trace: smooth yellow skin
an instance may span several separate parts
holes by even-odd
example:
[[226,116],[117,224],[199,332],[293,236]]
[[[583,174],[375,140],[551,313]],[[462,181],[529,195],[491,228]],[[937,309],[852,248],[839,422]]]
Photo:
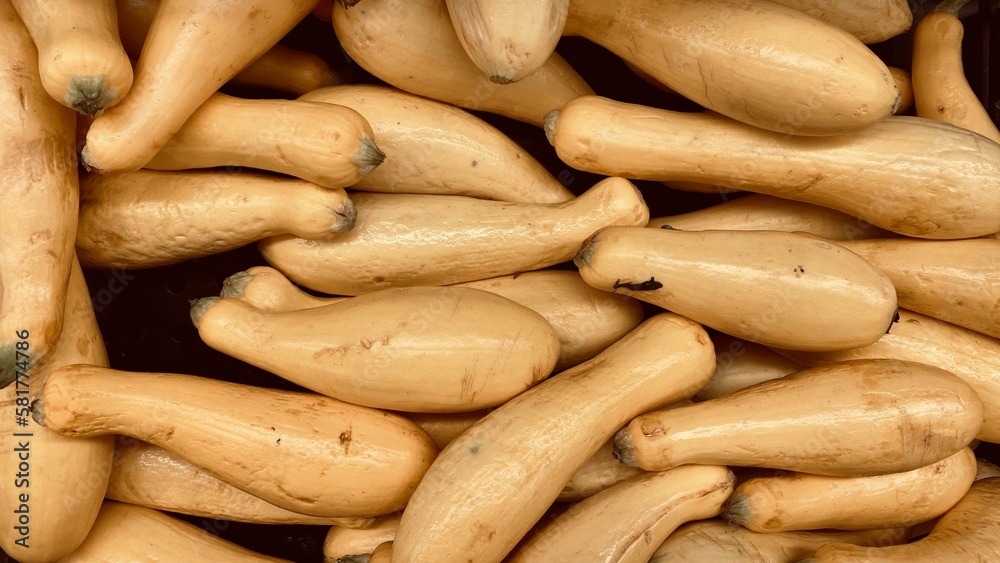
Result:
[[991,238],[955,241],[930,241],[906,239],[892,239],[848,242],[843,245],[875,266],[889,278],[896,289],[900,306],[995,337],[1000,338],[1000,240]]
[[916,25],[913,38],[913,54],[911,64],[916,114],[921,117],[945,122],[974,132],[1000,144],[1000,133],[989,114],[968,82],[963,68],[962,47],[964,32],[962,21],[952,12],[934,10],[925,15]]
[[130,95],[95,119],[88,133],[81,157],[88,166],[102,172],[134,171],[144,166],[196,110],[222,85],[244,67],[270,48],[312,10],[317,0],[255,0],[251,2],[230,0],[208,4],[195,0],[164,0],[158,5],[138,62]]
[[777,3],[799,10],[850,33],[866,44],[877,43],[904,33],[910,29],[913,18],[908,2],[904,0],[841,0],[837,2],[830,2],[826,0],[771,0]]
[[417,488],[406,509],[394,542],[394,561],[402,563],[429,561],[500,561],[551,505],[577,468],[598,451],[603,443],[631,417],[693,394],[709,377],[714,365],[714,352],[705,331],[693,321],[665,312],[650,319],[590,361],[560,373],[496,409],[446,447]]
[[379,518],[372,526],[362,529],[355,529],[333,526],[326,535],[323,547],[323,553],[325,561],[332,563],[341,558],[356,555],[370,554],[383,543],[393,541],[401,518],[401,513],[394,513]]
[[44,87],[51,97],[59,103],[92,117],[120,100],[129,92],[133,79],[132,65],[120,42],[114,0],[11,0],[31,35],[38,50],[38,66]]
[[680,231],[634,227],[612,227],[598,230],[582,247],[574,260],[584,280],[597,289],[625,294],[686,316],[722,332],[760,344],[802,350],[841,350],[872,344],[887,332],[896,311],[896,295],[889,280],[863,259],[836,244],[804,234],[769,231]]
[[495,83],[506,84],[519,81],[532,74],[551,57],[562,34],[568,13],[570,0],[519,0],[502,2],[486,0],[447,0],[448,13],[463,48],[471,60]]
[[264,88],[299,96],[318,89],[343,83],[344,79],[337,74],[324,59],[312,53],[296,50],[279,44],[274,46],[234,76],[228,83],[243,86]]
[[[343,81],[329,66],[325,60],[314,54],[291,49],[277,43],[242,69],[230,80],[230,84],[270,89],[298,96],[318,88],[339,84]],[[116,5],[122,44],[131,59],[138,59],[160,0],[117,0]]]
[[884,358],[918,362],[938,367],[960,377],[974,389],[984,404],[984,420],[976,439],[1000,444],[1000,380],[997,376],[1000,371],[1000,340],[948,323],[900,308],[900,320],[891,327],[890,332],[873,345],[857,349],[824,353],[780,351],[784,355],[808,367],[847,360],[873,358]]
[[589,561],[613,563],[646,563],[660,544],[679,526],[686,522],[717,516],[724,502],[734,489],[736,476],[725,466],[687,465],[663,472],[647,473],[622,482],[576,504],[520,547],[506,561],[513,563],[525,563],[559,561]]
[[293,512],[274,505],[222,481],[170,451],[129,437],[119,437],[115,449],[114,462],[107,487],[106,497],[111,500],[172,512],[214,519],[263,524],[340,525],[349,524],[355,527],[358,523],[348,519],[310,516]]
[[[333,26],[341,45],[354,61],[380,79],[402,90],[469,109],[495,113],[539,126],[548,112],[560,108],[573,98],[594,93],[576,71],[558,54],[554,54],[532,74],[515,83],[502,85],[492,82],[472,61],[465,52],[452,25],[445,0],[364,0],[363,4],[347,9],[340,1],[334,4]],[[429,72],[416,69],[434,69]]]
[[380,148],[389,156],[383,163],[352,186],[356,190],[390,193],[432,193],[469,196],[502,201],[530,203],[556,203],[571,200],[574,195],[554,178],[533,156],[494,127],[468,112],[452,106],[385,86],[353,84],[320,89],[302,96],[300,100],[344,105],[361,113],[370,124]]
[[760,533],[823,529],[862,530],[911,526],[931,520],[945,513],[965,495],[975,478],[977,470],[975,456],[971,449],[965,448],[951,456],[928,466],[905,472],[871,476],[849,477],[832,477],[802,474],[787,474],[771,477],[754,478],[740,484],[723,509],[723,516],[735,523]]
[[[577,468],[559,495],[558,501],[576,501],[588,497],[617,483],[644,473],[641,469],[626,466],[612,456],[613,442],[609,440],[595,453]],[[481,410],[458,413],[398,413],[415,422],[432,437],[440,451],[488,414],[489,410]],[[681,401],[678,405],[690,401]]]
[[207,345],[316,392],[341,400],[369,407],[421,412],[462,412],[500,405],[549,376],[559,355],[559,336],[541,315],[508,299],[484,291],[466,288],[414,287],[383,290],[314,309],[266,313],[236,299],[207,300],[205,309],[195,304],[199,334]]
[[995,509],[1000,501],[1000,478],[991,478],[975,482],[969,491],[955,506],[939,519],[927,536],[912,543],[887,547],[861,547],[832,543],[818,549],[810,563],[840,563],[877,561],[881,563],[898,563],[918,561],[922,563],[947,563],[955,561],[977,561],[986,562],[1000,559],[1000,513]]
[[380,165],[385,156],[373,142],[374,133],[365,118],[353,109],[338,105],[313,103],[296,100],[247,100],[216,93],[203,103],[144,167],[155,170],[181,170],[229,166],[249,167],[281,173],[300,178],[328,188],[340,188],[352,185]]
[[437,453],[432,441],[419,427],[402,417],[312,394],[272,390],[187,375],[128,372],[75,364],[58,370],[49,377],[32,414],[49,428],[65,436],[84,437],[112,434],[131,436],[169,450],[228,483],[283,508],[306,515],[340,517],[380,515],[401,509]]
[[[24,563],[56,561],[77,548],[88,534],[100,508],[111,469],[115,441],[109,436],[80,439],[64,437],[38,424],[28,416],[28,426],[18,426],[14,414],[17,388],[13,385],[0,392],[0,405],[7,416],[0,417],[0,469],[10,475],[9,487],[0,498],[1,523],[0,546],[4,552]],[[78,263],[75,259],[68,286],[63,330],[50,355],[29,372],[29,383],[30,399],[37,395],[49,373],[64,365],[82,362],[107,367],[108,361],[103,339],[96,321],[89,291]],[[15,530],[21,493],[28,493],[30,516],[28,548],[14,542],[23,536]],[[30,474],[26,486],[18,487],[14,476],[19,473],[19,454],[16,450],[25,439],[29,442]],[[32,433],[28,438],[14,436],[15,433]]]
[[678,215],[652,218],[647,226],[651,228],[672,228],[678,230],[769,230],[791,232],[804,232],[832,240],[850,240],[887,237],[888,232],[864,221],[826,207],[762,194],[749,194],[717,205]]
[[335,295],[356,295],[392,287],[447,285],[539,269],[569,260],[587,237],[599,228],[610,225],[644,226],[648,220],[648,209],[635,185],[621,178],[607,178],[573,200],[557,204],[532,204],[497,202],[459,196],[386,194],[352,192],[351,197],[358,211],[355,227],[335,240],[316,242],[289,236],[277,236],[260,242],[259,247],[265,259],[294,282],[314,290]]
[[[747,2],[739,0],[700,0],[694,3],[677,0],[650,2],[646,0],[571,0],[565,34],[578,35],[598,43],[701,106],[757,128],[789,135],[834,135],[861,130],[892,114],[898,102],[898,93],[886,65],[859,40],[848,33],[794,9],[772,3]],[[803,44],[804,36],[809,38],[808,47]]]
[[25,360],[16,356],[17,331],[28,331],[29,363],[39,362],[56,342],[62,329],[67,286],[74,257],[73,246],[78,214],[78,178],[74,136],[75,126],[74,112],[54,101],[44,90],[38,70],[38,54],[26,28],[11,2],[0,2],[0,101],[0,207],[8,212],[0,224],[0,377],[0,390],[16,379],[15,362]]
[[693,398],[699,402],[727,395],[761,382],[782,377],[800,370],[802,366],[797,362],[782,355],[764,346],[722,334],[712,336],[716,350],[717,366],[711,380]]
[[112,501],[105,501],[92,531],[83,544],[59,563],[88,563],[98,561],[113,563],[124,563],[138,561],[155,561],[165,563],[179,563],[197,561],[210,561],[218,563],[288,563],[287,560],[264,556],[227,541],[197,526],[166,515],[156,510]]
[[685,524],[670,535],[651,557],[648,563],[693,563],[697,561],[715,561],[731,563],[795,563],[811,555],[824,544],[834,542],[884,546],[903,543],[909,538],[909,528],[904,528],[856,531],[840,531],[828,530],[820,531],[757,533],[718,518]]
[[663,410],[638,416],[615,436],[616,451],[622,461],[654,472],[689,463],[723,464],[741,467],[763,467],[830,476],[854,476],[904,472],[935,463],[966,447],[976,437],[983,420],[983,404],[973,389],[961,379],[941,369],[922,364],[890,360],[853,360],[804,370],[779,379],[767,381],[723,397],[671,410]]
[[84,266],[106,269],[117,268],[139,269],[169,265],[234,249],[267,237],[290,232],[309,239],[329,238],[353,228],[356,211],[345,190],[325,188],[304,180],[283,178],[261,174],[209,171],[141,171],[106,175],[91,173],[82,177],[80,219],[75,241]]
[[264,312],[280,312],[316,308],[341,301],[346,298],[336,297],[318,297],[307,293],[295,285],[279,271],[268,266],[254,266],[245,271],[238,272],[226,278],[220,297],[238,299]]
[[[586,284],[577,273],[566,270],[538,270],[458,284],[455,287],[466,287],[494,293],[527,307],[542,315],[556,331],[560,340],[560,356],[553,371],[560,371],[591,358],[634,328],[643,320],[643,310],[638,300],[622,295],[617,295],[595,289]],[[222,297],[233,297],[264,311],[286,311],[313,308],[334,303],[343,299],[338,297],[318,297],[305,293],[278,271],[267,266],[257,266],[229,277],[224,285]]]
[[618,102],[595,96],[584,96],[571,101],[558,113],[548,117],[546,128],[560,158],[569,166],[594,173],[638,179],[695,181],[766,194],[829,207],[885,229],[908,236],[937,239],[955,239],[982,236],[1000,231],[1000,145],[959,127],[919,117],[892,116],[850,135],[827,137],[804,137],[764,131],[711,112],[683,113]]
[[560,340],[560,357],[554,370],[558,372],[592,358],[639,325],[645,318],[640,301],[627,296],[613,294],[590,287],[576,272],[564,270],[538,270],[530,272],[464,283],[456,285],[491,292],[521,304],[541,314],[558,333]]

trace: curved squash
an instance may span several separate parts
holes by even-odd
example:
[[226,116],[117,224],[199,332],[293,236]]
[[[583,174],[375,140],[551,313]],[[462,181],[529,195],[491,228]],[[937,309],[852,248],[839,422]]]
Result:
[[975,237],[1000,232],[1000,145],[955,126],[923,118],[892,116],[853,134],[828,137],[807,137],[784,135],[755,128],[714,113],[681,113],[620,102],[588,95],[569,102],[561,111],[548,117],[546,129],[562,161],[575,168],[599,174],[649,180],[680,180],[716,184],[826,206],[898,234],[923,238],[952,239]]

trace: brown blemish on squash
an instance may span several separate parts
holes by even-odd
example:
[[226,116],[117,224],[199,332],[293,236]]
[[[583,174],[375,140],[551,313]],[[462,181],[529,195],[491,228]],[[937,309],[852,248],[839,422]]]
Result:
[[344,447],[344,451],[345,455],[349,454],[349,450],[352,439],[352,425],[347,430],[343,432],[339,435],[339,440],[340,444]]

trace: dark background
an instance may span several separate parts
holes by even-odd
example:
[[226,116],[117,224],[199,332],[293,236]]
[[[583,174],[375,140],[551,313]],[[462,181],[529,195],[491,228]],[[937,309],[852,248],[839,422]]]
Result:
[[[280,389],[299,389],[291,383],[215,351],[202,343],[188,316],[189,300],[219,294],[225,277],[253,266],[267,264],[253,245],[238,250],[169,267],[137,271],[111,272],[85,269],[86,276],[113,369],[182,373]],[[623,101],[687,111],[699,110],[695,104],[667,95],[637,78],[616,56],[580,38],[564,38],[557,49],[601,95]],[[255,525],[177,515],[193,524],[257,552],[301,562],[322,562],[322,544],[328,527]],[[965,26],[964,56],[967,78],[994,118],[1000,123],[1000,73],[990,74],[990,60],[999,56],[1000,22],[996,16],[1000,1],[973,0],[962,13]],[[476,113],[523,145],[573,192],[579,194],[601,178],[563,166],[538,128],[491,114]],[[330,24],[309,16],[281,43],[321,55],[349,82],[380,83],[353,63],[339,47]],[[650,207],[652,217],[675,214],[714,205],[733,195],[688,193],[671,190],[656,182],[636,182]],[[909,69],[912,36],[907,34],[871,47],[889,65]],[[245,97],[283,97],[279,93],[226,87],[223,91]],[[977,455],[1000,464],[1000,446],[985,443],[977,449]],[[937,2],[909,2],[916,21]],[[118,293],[111,293],[122,281],[126,284]]]

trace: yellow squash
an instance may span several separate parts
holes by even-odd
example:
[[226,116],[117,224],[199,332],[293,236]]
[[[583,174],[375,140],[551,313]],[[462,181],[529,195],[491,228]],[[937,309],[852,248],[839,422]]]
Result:
[[27,362],[28,369],[44,357],[57,340],[62,329],[67,286],[73,261],[73,240],[77,229],[78,191],[74,112],[53,100],[45,91],[39,74],[38,54],[30,36],[10,0],[1,0],[0,5],[0,97],[0,189],[0,207],[6,211],[0,225],[0,386],[0,390],[14,382],[20,369],[16,362]]
[[557,54],[553,55],[532,74],[513,84],[496,84],[480,71],[464,51],[449,17],[446,0],[364,0],[363,4],[353,6],[344,2],[334,3],[333,26],[341,46],[353,60],[376,77],[402,90],[469,109],[490,112],[540,126],[546,114],[578,96],[592,94],[592,90],[568,63]]
[[856,531],[843,531],[827,530],[821,531],[757,533],[718,518],[685,524],[673,533],[654,553],[648,563],[693,563],[702,561],[709,562],[744,563],[796,563],[811,555],[821,546],[827,543],[836,542],[867,546],[885,546],[905,543],[910,537],[910,528],[902,528]]
[[[343,79],[319,56],[276,44],[233,76],[229,83],[244,86],[270,89],[298,96],[318,88],[342,83]],[[130,57],[138,61],[144,43],[160,0],[115,0],[122,44]],[[330,0],[324,0],[316,6],[325,3],[330,6]]]
[[950,563],[956,561],[968,561],[987,562],[1000,560],[1000,513],[996,509],[1000,500],[1000,478],[990,478],[975,482],[969,491],[955,506],[939,519],[927,536],[909,544],[886,547],[861,547],[836,543],[825,545],[817,550],[814,559],[809,559],[809,563],[840,563],[877,561],[881,563]]
[[[643,311],[639,301],[627,296],[613,294],[595,289],[585,283],[576,272],[564,270],[537,270],[488,279],[461,283],[455,286],[477,289],[496,294],[527,307],[542,315],[556,331],[560,340],[560,357],[554,369],[559,371],[591,358],[639,324],[643,319]],[[224,284],[222,297],[233,297],[264,311],[286,311],[313,308],[334,303],[343,299],[335,297],[316,297],[301,290],[274,268],[259,266],[231,275]]]
[[786,6],[764,0],[701,0],[692,3],[681,0],[571,0],[565,34],[582,36],[610,50],[684,96],[706,108],[761,129],[788,135],[831,135],[863,129],[891,115],[900,99],[895,84],[885,64],[856,38],[842,30]]
[[661,472],[647,473],[619,483],[576,504],[518,548],[506,561],[513,563],[537,563],[557,561],[589,561],[607,563],[646,563],[660,544],[679,526],[686,522],[717,516],[735,486],[735,476],[726,466],[688,465]]
[[585,239],[597,229],[610,225],[645,225],[648,220],[648,209],[635,185],[621,178],[609,178],[601,181],[579,197],[560,204],[505,203],[459,196],[388,194],[352,192],[351,197],[358,211],[357,222],[352,231],[329,241],[314,242],[291,236],[278,236],[261,241],[259,247],[265,259],[295,282],[313,290],[336,295],[356,295],[386,288],[425,285],[447,285],[544,268],[570,259]]
[[340,188],[352,185],[379,166],[385,157],[373,140],[374,133],[364,117],[352,109],[340,105],[315,103],[293,100],[247,100],[216,93],[203,103],[144,167],[155,170],[181,170],[230,166],[255,168],[290,175],[330,188]]
[[144,166],[196,110],[223,84],[271,47],[313,9],[317,0],[256,0],[250,1],[224,0],[208,4],[195,0],[162,0],[157,7],[136,68],[133,87],[127,97],[94,120],[82,151],[82,159],[88,167],[104,172],[134,171]]
[[340,518],[309,516],[284,509],[237,488],[215,477],[168,450],[125,436],[119,436],[115,449],[115,455],[106,493],[107,499],[166,511],[214,519],[263,524],[347,525],[354,526],[369,524],[369,518]]
[[984,405],[984,421],[976,438],[987,442],[1000,443],[1000,348],[1000,340],[936,319],[901,309],[899,322],[893,325],[890,332],[873,345],[858,349],[820,353],[779,351],[783,354],[806,366],[811,367],[833,362],[857,359],[883,358],[918,362],[938,367],[960,377],[974,389]]
[[896,312],[896,295],[889,280],[865,260],[837,245],[808,235],[773,231],[682,231],[636,227],[612,227],[599,230],[584,243],[574,260],[585,282],[599,289],[621,293],[681,314],[727,334],[761,344],[803,350],[837,350],[874,344],[889,328]]
[[907,0],[840,0],[836,2],[825,0],[772,0],[778,3],[796,9],[830,24],[845,30],[867,44],[876,43],[895,37],[908,31],[914,19]]
[[931,241],[900,238],[894,239],[844,242],[844,246],[874,265],[890,279],[896,289],[900,306],[995,337],[1000,338],[1000,239],[985,238],[956,241]]
[[12,0],[38,50],[38,66],[44,88],[54,100],[93,118],[105,108],[118,102],[129,92],[133,79],[133,69],[120,41],[114,0]]
[[889,233],[862,220],[826,207],[762,194],[749,194],[720,204],[683,214],[654,218],[649,221],[648,227],[681,230],[769,230],[808,233],[831,240],[850,240],[886,237]]
[[700,325],[668,312],[652,317],[595,358],[555,376],[497,408],[446,447],[416,489],[405,511],[394,541],[394,560],[398,563],[466,561],[500,561],[547,510],[577,468],[598,451],[603,443],[631,417],[693,394],[710,377],[715,358],[711,343]]
[[656,472],[689,463],[760,467],[831,476],[853,476],[910,471],[939,461],[966,447],[976,436],[983,421],[983,404],[973,389],[959,378],[944,370],[918,363],[887,360],[853,360],[809,369],[749,387],[733,394],[681,408],[653,412],[637,417],[615,436],[616,452],[622,462]]
[[854,477],[833,477],[794,473],[770,477],[753,478],[740,484],[725,504],[723,517],[756,532],[779,532],[826,529],[862,530],[911,526],[934,519],[947,511],[965,495],[976,477],[976,459],[971,449],[965,448],[951,456],[930,465],[906,472]]
[[963,64],[963,48],[964,27],[956,12],[969,0],[945,0],[919,20],[913,34],[912,78],[917,116],[949,123],[977,133],[1000,144],[1000,131],[967,80]]
[[304,180],[283,178],[263,174],[211,171],[191,171],[163,172],[141,170],[134,172],[101,175],[92,172],[82,178],[80,213],[76,244],[82,262],[86,267],[138,269],[169,265],[234,249],[267,237],[290,232],[309,239],[329,238],[354,227],[356,211],[345,190],[324,188]]
[[354,84],[320,89],[302,96],[300,100],[342,105],[356,110],[369,122],[379,147],[391,157],[352,186],[356,190],[395,193],[437,193],[525,203],[557,203],[572,199],[573,194],[560,183],[529,153],[496,128],[468,112],[450,105],[385,86]]
[[548,116],[546,128],[560,158],[570,166],[593,173],[639,179],[696,181],[766,194],[829,207],[895,233],[922,238],[954,239],[981,236],[1000,231],[1000,146],[959,127],[919,117],[893,116],[852,134],[829,137],[804,137],[765,131],[710,112],[683,113],[618,102],[595,96],[583,96],[568,103],[559,113]]
[[402,417],[312,394],[274,390],[179,374],[125,372],[92,366],[67,366],[51,374],[33,408],[33,416],[43,425],[63,435],[77,437],[122,434],[163,447],[234,486],[288,510],[315,516],[373,516],[401,509],[437,453],[432,441],[419,427]]
[[[39,563],[58,560],[78,547],[90,531],[103,500],[111,471],[114,444],[113,437],[73,438],[62,436],[38,424],[28,415],[30,402],[40,391],[49,373],[62,366],[82,362],[102,366],[108,366],[108,358],[83,273],[75,259],[67,292],[64,327],[49,356],[17,384],[0,391],[0,409],[4,414],[0,419],[0,470],[10,478],[0,494],[0,549],[22,563]],[[26,424],[21,427],[15,415],[21,416]]]
[[570,0],[522,0],[499,2],[487,0],[447,0],[448,11],[462,47],[476,66],[488,76],[493,83],[504,84],[519,81],[531,75],[551,57],[562,34],[568,13]]
[[480,290],[450,287],[412,287],[382,290],[321,307],[294,311],[264,312],[236,299],[205,298],[193,302],[191,315],[203,341],[216,350],[262,368],[313,391],[348,402],[371,407],[420,412],[462,412],[499,405],[548,377],[559,356],[559,336],[541,315],[506,298]]
[[61,559],[60,563],[123,562],[154,561],[160,563],[190,563],[194,561],[210,561],[214,563],[288,563],[287,560],[262,555],[238,546],[194,525],[166,515],[156,510],[107,500],[101,509],[92,532],[81,546],[66,558]]

